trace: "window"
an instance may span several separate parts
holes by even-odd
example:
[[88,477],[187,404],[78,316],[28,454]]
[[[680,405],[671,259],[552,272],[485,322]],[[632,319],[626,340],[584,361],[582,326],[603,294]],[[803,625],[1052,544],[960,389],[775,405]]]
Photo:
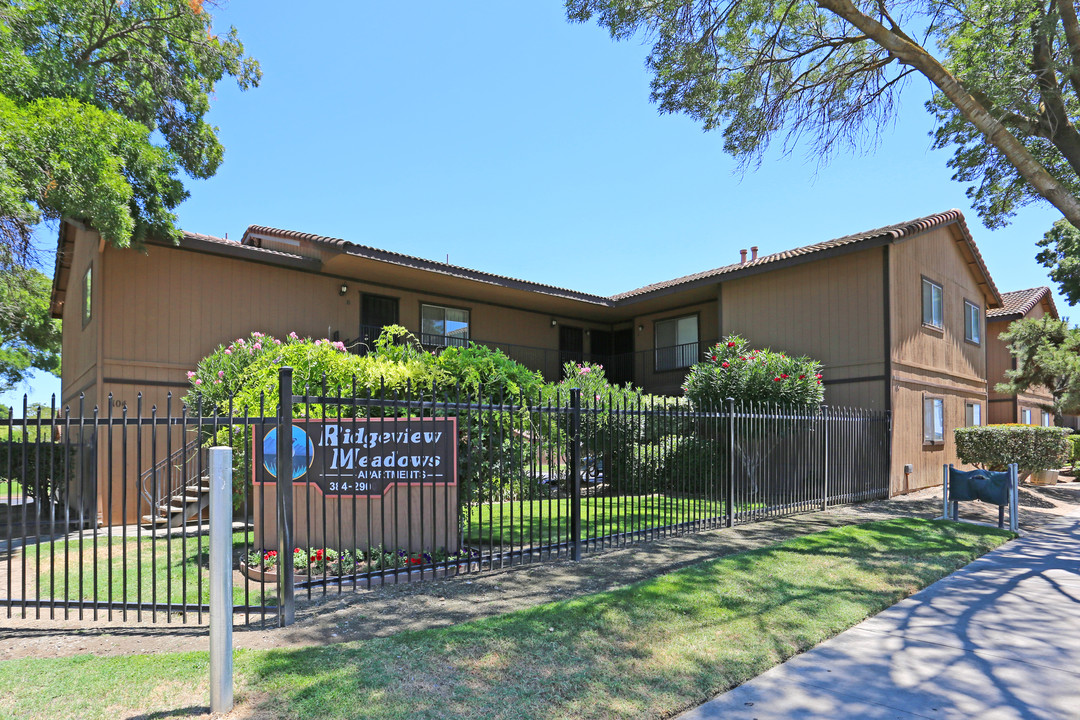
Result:
[[1042,409],[1041,414],[1041,425],[1048,428],[1051,424],[1050,419],[1050,413]]
[[83,279],[83,295],[82,324],[84,328],[90,322],[92,315],[92,265],[86,269]]
[[926,278],[922,278],[922,324],[938,328],[943,328],[943,293],[942,286]]
[[965,300],[964,304],[965,324],[965,340],[976,344],[981,344],[981,322],[982,314],[980,306]]
[[924,432],[924,444],[942,444],[944,440],[944,403],[942,398],[924,397],[923,408]]
[[1021,424],[1032,425],[1032,413],[1030,408],[1022,408],[1021,411]]
[[982,425],[981,408],[981,403],[970,402],[966,404],[966,426],[978,426]]
[[654,326],[655,338],[655,371],[664,371],[690,367],[698,361],[698,319],[696,315],[657,321]]
[[423,304],[421,308],[421,341],[423,345],[467,347],[469,336],[469,311],[462,309]]

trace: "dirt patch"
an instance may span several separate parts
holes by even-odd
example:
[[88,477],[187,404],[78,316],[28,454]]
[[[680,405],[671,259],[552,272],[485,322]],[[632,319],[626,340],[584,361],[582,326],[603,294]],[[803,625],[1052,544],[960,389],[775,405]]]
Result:
[[[897,498],[758,522],[729,529],[674,536],[589,554],[580,562],[565,560],[412,584],[389,585],[369,590],[329,588],[324,597],[321,590],[298,593],[297,622],[288,628],[269,628],[270,622],[235,627],[234,638],[237,648],[258,649],[320,645],[391,635],[400,632],[453,625],[558,600],[608,590],[689,565],[834,527],[899,516],[938,517],[942,513],[941,489],[928,489]],[[209,644],[206,625],[97,623],[9,618],[0,616],[0,660],[22,657],[53,657],[88,653],[109,655],[206,650]],[[1080,509],[1080,481],[1046,487],[1024,486],[1020,528],[1025,532]],[[961,518],[996,524],[997,507],[975,502],[961,505]]]

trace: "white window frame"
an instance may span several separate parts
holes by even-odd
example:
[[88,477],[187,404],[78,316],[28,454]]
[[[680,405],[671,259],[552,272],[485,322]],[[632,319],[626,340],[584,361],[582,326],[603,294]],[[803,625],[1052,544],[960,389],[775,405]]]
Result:
[[[924,326],[940,330],[944,329],[944,294],[942,285],[924,276],[922,280],[922,322]],[[930,301],[929,312],[931,318],[927,319],[927,292],[928,288]],[[935,290],[938,302],[935,308],[934,301]]]
[[1050,418],[1050,413],[1045,410],[1040,410],[1041,416],[1040,414],[1041,425],[1044,427],[1051,427]]
[[928,396],[923,396],[923,441],[925,445],[940,445],[944,443],[945,431],[944,404],[944,398],[939,396]]
[[967,402],[965,406],[965,418],[966,426],[980,426],[983,424],[982,417],[982,404],[978,402]]
[[965,327],[964,332],[966,341],[977,345],[981,345],[981,327],[982,311],[981,306],[964,299]]
[[[698,314],[693,314],[659,320],[654,322],[654,369],[658,372],[677,370],[688,368],[699,362],[700,329]],[[674,323],[676,345],[659,345],[659,335],[662,327]],[[679,343],[680,324],[684,323],[693,320],[693,340],[685,343]]]
[[[465,308],[437,305],[429,303],[421,303],[420,316],[420,327],[422,343],[429,346],[448,347],[467,347],[470,338],[471,326],[471,312]],[[425,313],[428,309],[442,311],[443,334],[427,333],[424,328]],[[464,313],[465,317],[464,333],[457,332],[451,333],[446,333],[446,315],[448,310],[457,313]]]
[[1021,424],[1030,425],[1032,424],[1032,412],[1030,408],[1021,408]]

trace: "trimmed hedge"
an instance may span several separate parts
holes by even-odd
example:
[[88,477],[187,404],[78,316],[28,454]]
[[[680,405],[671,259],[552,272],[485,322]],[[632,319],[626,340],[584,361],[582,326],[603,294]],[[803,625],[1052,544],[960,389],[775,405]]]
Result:
[[1075,434],[1069,436],[1068,440],[1070,444],[1070,454],[1069,461],[1074,466],[1080,465],[1080,435]]
[[1022,472],[1034,472],[1039,470],[1060,468],[1069,460],[1071,447],[1068,436],[1072,431],[1066,428],[1010,424],[959,428],[954,431],[958,457],[963,463],[976,465],[993,470],[1004,470],[1009,463],[1016,463]]
[[[20,483],[25,494],[30,497],[35,497],[39,488],[45,496],[50,497],[56,502],[62,501],[66,486],[64,478],[74,478],[78,452],[78,446],[51,442],[35,442],[21,443],[17,437],[14,442],[0,442],[0,479],[13,480]],[[52,477],[58,479],[54,484]],[[68,462],[65,468],[65,456]],[[22,472],[25,464],[26,472]]]

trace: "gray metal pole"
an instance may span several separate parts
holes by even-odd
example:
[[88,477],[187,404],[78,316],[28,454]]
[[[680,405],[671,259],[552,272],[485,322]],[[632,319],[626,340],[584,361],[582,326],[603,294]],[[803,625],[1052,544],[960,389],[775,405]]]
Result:
[[210,490],[210,556],[209,560],[211,713],[228,713],[233,707],[233,653],[232,512],[232,447],[212,447],[209,452]]
[[949,464],[943,464],[942,509],[943,510],[942,519],[949,519],[948,495],[949,473]]
[[1008,466],[1010,486],[1010,507],[1009,511],[1010,521],[1010,530],[1015,533],[1019,532],[1018,521],[1018,486],[1019,482],[1018,475],[1018,465],[1014,463]]

